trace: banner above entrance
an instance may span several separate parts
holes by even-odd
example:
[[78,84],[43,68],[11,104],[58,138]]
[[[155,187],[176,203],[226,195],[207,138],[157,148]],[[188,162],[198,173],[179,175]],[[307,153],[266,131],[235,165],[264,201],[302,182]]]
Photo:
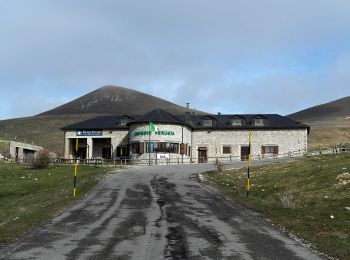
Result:
[[[154,134],[157,135],[175,135],[175,132],[173,131],[155,131]],[[151,133],[151,131],[146,131],[147,130],[143,131],[134,131],[134,136],[146,135],[150,135]]]
[[102,136],[102,131],[98,130],[83,130],[81,131],[77,131],[77,136]]

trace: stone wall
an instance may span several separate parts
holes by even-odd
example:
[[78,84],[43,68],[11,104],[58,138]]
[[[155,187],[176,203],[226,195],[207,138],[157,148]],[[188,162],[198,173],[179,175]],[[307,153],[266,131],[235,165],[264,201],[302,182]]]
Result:
[[[239,160],[241,155],[241,146],[248,146],[249,130],[196,130],[192,132],[190,128],[186,126],[166,124],[156,124],[160,132],[156,134],[152,133],[150,139],[154,142],[184,143],[191,147],[192,158],[198,158],[198,147],[207,147],[207,157],[228,157]],[[291,152],[297,153],[298,152],[303,153],[307,151],[307,129],[268,129],[252,130],[252,154],[257,157],[262,155],[261,146],[278,146],[278,152],[279,156],[284,156]],[[82,138],[86,139],[91,151],[87,154],[93,155],[92,146],[92,140],[96,138],[111,138],[111,142],[114,150],[112,154],[116,155],[116,150],[118,146],[126,146],[130,143],[135,142],[148,142],[149,138],[148,134],[140,134],[140,131],[148,131],[149,124],[131,124],[130,131],[122,129],[114,130],[104,130],[101,136],[85,137],[81,136],[77,136],[76,131],[65,131],[65,158],[69,158],[69,139]],[[148,160],[149,155],[145,153],[143,154],[131,154],[131,160]],[[189,161],[190,157],[186,155],[174,154],[170,154],[171,161],[184,158],[185,161]],[[223,146],[231,146],[231,154],[223,154]],[[151,159],[155,161],[156,153],[151,153]],[[161,133],[164,132],[173,132],[173,134]]]
[[[249,143],[249,130],[197,130],[192,133],[193,138],[192,141],[192,156],[197,159],[198,155],[198,147],[205,147],[208,149],[207,153],[208,157],[223,156],[231,156],[239,159],[241,155],[241,146],[247,146]],[[261,147],[270,145],[273,146],[278,146],[278,155],[287,154],[290,152],[299,152],[297,151],[306,152],[307,150],[307,129],[265,130],[252,130],[252,154],[257,156],[261,155]],[[231,146],[231,154],[223,154],[223,146]]]
[[[184,144],[191,145],[191,129],[187,126],[168,124],[155,124],[159,128],[149,136],[148,133],[149,124],[132,124],[130,127],[130,142],[143,142],[145,143],[150,141],[153,142],[163,142],[176,143],[180,144],[183,142]],[[179,159],[181,163],[183,159],[189,161],[190,157],[186,155],[181,156],[180,151],[180,146],[178,154],[173,153],[169,153],[169,160],[176,163]],[[144,153],[142,154],[131,154],[131,159],[138,162],[145,161],[149,160],[149,153]],[[154,162],[156,161],[156,153],[151,153],[151,161]],[[162,164],[166,163],[166,160],[157,160],[158,164]],[[141,132],[145,132],[148,134],[137,134]],[[167,134],[167,132],[171,132],[174,134]]]
[[[136,132],[144,131],[148,131],[149,124],[132,124],[130,127],[130,142],[148,142],[150,137],[151,141],[163,142],[182,143],[189,144],[191,143],[191,129],[186,126],[167,124],[156,124],[159,130],[155,132],[151,133],[151,136],[147,135],[135,135]],[[162,132],[172,132],[175,134],[173,135],[161,134]],[[156,134],[159,132],[160,134]]]

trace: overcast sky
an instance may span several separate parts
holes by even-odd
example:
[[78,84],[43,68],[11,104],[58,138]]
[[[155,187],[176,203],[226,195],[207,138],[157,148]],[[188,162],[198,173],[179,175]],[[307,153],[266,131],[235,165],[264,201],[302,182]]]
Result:
[[271,113],[288,114],[315,105],[350,95],[350,0],[289,0],[262,1],[236,0],[161,0],[157,1],[145,0],[106,1],[100,0],[12,1],[0,0],[0,119],[28,116],[42,112],[72,100],[101,86],[112,84],[131,88],[166,99],[181,105],[190,102],[192,107],[214,113]]

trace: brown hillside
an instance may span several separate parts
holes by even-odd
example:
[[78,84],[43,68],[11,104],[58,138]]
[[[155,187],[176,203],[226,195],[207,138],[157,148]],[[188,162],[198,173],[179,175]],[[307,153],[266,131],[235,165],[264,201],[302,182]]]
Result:
[[39,116],[56,115],[85,114],[113,114],[122,115],[126,114],[131,115],[141,115],[149,112],[157,108],[161,108],[175,114],[183,114],[185,111],[185,107],[180,106],[160,98],[127,88],[112,86],[106,86],[98,89],[70,102],[48,111],[39,114]]
[[336,124],[338,126],[350,126],[350,96],[349,96],[331,102],[312,107],[289,115],[287,116],[295,120],[302,121],[306,123],[313,123],[325,125],[332,125]]
[[301,121],[311,126],[311,129],[309,137],[309,149],[330,148],[341,144],[344,145],[350,145],[350,97],[346,97],[334,101],[309,108],[287,116],[297,121]]
[[127,114],[130,115],[140,115],[145,114],[150,111],[157,108],[162,108],[174,114],[183,114],[186,108],[159,98],[133,90],[121,87],[110,86],[106,86],[96,90],[68,103],[48,111],[42,113],[36,116],[4,120],[0,121],[0,139],[15,140],[37,144],[47,148],[58,153],[62,153],[64,144],[63,131],[60,130],[61,127],[79,122],[100,115],[112,114],[119,115]]

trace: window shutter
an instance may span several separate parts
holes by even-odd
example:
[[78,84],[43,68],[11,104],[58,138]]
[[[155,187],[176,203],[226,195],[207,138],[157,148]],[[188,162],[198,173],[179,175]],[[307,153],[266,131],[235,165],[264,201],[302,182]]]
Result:
[[180,153],[182,156],[185,152],[185,149],[184,151],[185,147],[184,143],[181,143],[180,146]]
[[266,152],[265,146],[262,146],[261,151],[262,154],[265,154]]
[[164,142],[160,142],[160,151],[163,152],[166,150],[166,143]]
[[223,146],[223,154],[230,154],[231,152],[231,147],[229,146]]
[[144,142],[140,142],[139,145],[140,154],[143,154],[145,152],[144,149]]
[[279,153],[278,148],[278,146],[274,146],[274,153],[275,155]]

